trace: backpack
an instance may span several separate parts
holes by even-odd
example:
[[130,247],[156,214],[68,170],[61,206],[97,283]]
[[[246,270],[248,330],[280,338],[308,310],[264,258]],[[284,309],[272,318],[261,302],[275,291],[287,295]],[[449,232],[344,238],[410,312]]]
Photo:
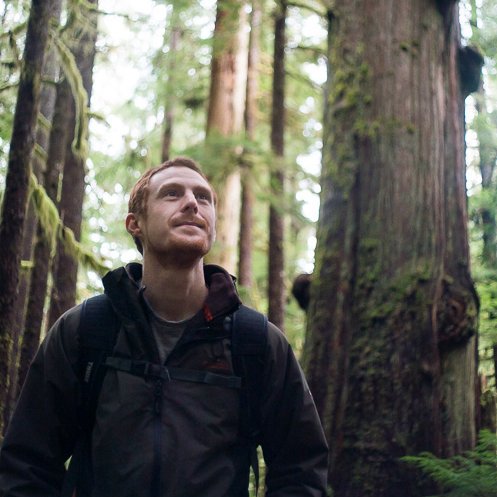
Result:
[[[62,492],[62,497],[73,497],[78,482],[88,482],[93,480],[91,465],[82,464],[91,452],[90,435],[94,423],[98,399],[107,368],[110,367],[142,376],[149,374],[151,364],[110,357],[118,336],[120,325],[119,320],[112,307],[110,300],[104,293],[83,301],[80,323],[78,329],[79,348],[78,371],[81,384],[82,396],[80,414],[80,423],[81,429],[65,480]],[[256,496],[258,491],[259,479],[257,448],[261,422],[260,415],[260,393],[263,380],[264,358],[267,341],[267,317],[260,313],[242,304],[236,311],[226,317],[223,324],[226,331],[231,331],[231,346],[233,366],[235,375],[242,379],[240,383],[225,385],[240,389],[240,422],[239,433],[249,442],[251,465],[255,476]],[[232,380],[232,377],[224,377],[206,372],[154,366],[158,369],[157,374],[166,374],[168,379],[209,383]]]

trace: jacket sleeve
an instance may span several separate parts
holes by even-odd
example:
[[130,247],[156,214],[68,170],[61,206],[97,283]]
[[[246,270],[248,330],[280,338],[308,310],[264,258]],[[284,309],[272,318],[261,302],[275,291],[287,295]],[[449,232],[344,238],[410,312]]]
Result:
[[74,446],[78,428],[77,417],[77,406],[80,393],[78,380],[75,373],[78,356],[77,327],[79,320],[79,309],[75,308],[62,316],[49,332],[40,347],[32,363],[15,410],[4,439],[0,453],[0,497],[59,497],[65,473],[65,463],[71,454]]
[[267,468],[266,479],[266,497],[325,497],[327,493],[328,447],[313,399],[302,371],[290,346],[280,331],[270,323],[268,333],[268,348],[265,369],[265,389],[262,402],[262,435],[261,444]]

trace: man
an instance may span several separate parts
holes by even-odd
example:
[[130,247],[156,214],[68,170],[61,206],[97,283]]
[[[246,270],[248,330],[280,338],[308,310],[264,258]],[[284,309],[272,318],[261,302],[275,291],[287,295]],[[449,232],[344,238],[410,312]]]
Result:
[[[163,371],[202,371],[217,379],[233,378],[231,337],[225,327],[215,326],[241,306],[232,279],[221,267],[203,264],[203,257],[208,253],[215,238],[215,193],[196,163],[186,158],[177,158],[148,171],[139,179],[130,196],[126,227],[143,255],[143,265],[133,264],[108,273],[104,278],[105,291],[119,320],[120,326],[113,352],[115,366],[107,367],[91,431],[91,446],[86,457],[91,470],[91,489],[88,481],[77,484],[75,495],[98,497],[247,497],[251,445],[240,431],[240,392],[226,384],[207,384],[133,374],[120,365],[140,362]],[[81,381],[78,375],[78,328],[83,306],[77,306],[63,315],[48,334],[33,363],[0,454],[0,495],[7,497],[60,497],[66,473],[64,463],[73,452],[79,433]],[[266,495],[273,497],[322,497],[326,496],[327,446],[314,405],[301,371],[285,338],[273,325],[269,324],[260,397],[260,432],[258,436],[267,466]]]

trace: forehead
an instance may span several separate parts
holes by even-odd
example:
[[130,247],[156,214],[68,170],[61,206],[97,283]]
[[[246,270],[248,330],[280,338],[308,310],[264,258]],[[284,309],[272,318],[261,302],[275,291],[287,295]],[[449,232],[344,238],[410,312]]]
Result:
[[162,185],[171,183],[180,184],[191,187],[205,187],[211,190],[210,183],[197,172],[192,169],[184,167],[171,166],[173,167],[166,168],[153,175],[150,179],[149,186],[150,191],[153,192],[157,191]]

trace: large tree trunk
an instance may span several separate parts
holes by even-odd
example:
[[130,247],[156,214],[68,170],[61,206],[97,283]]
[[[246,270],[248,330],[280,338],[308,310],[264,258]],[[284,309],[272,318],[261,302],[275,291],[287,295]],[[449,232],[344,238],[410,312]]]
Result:
[[284,146],[285,110],[285,29],[287,5],[285,0],[281,0],[279,4],[275,16],[275,29],[273,75],[273,94],[271,128],[271,148],[275,159],[270,171],[270,183],[271,199],[269,215],[268,299],[268,319],[282,330],[284,326],[285,281],[284,274],[284,181]]
[[[242,190],[240,220],[239,258],[238,265],[238,281],[240,286],[250,289],[253,283],[252,264],[253,240],[253,212],[255,201],[252,162],[250,156],[250,151],[244,150],[242,161],[241,182]],[[253,0],[250,24],[250,31],[248,55],[247,78],[244,119],[246,136],[249,141],[254,141],[257,123],[257,108],[260,48],[260,42],[262,11],[259,0]]]
[[[39,152],[32,155],[32,170],[40,184],[43,184],[43,175],[46,165],[46,157],[48,153],[50,130],[54,109],[56,91],[53,83],[58,77],[59,67],[54,46],[46,54],[43,71],[43,78],[50,83],[42,85],[40,96],[40,113],[38,117],[38,125],[36,135],[36,143]],[[20,278],[18,295],[15,307],[15,320],[17,324],[14,333],[9,375],[10,379],[8,398],[6,409],[4,415],[6,427],[8,422],[19,392],[18,371],[19,373],[21,349],[23,341],[25,318],[30,285],[32,264],[20,274]],[[36,233],[38,221],[34,205],[29,203],[23,236],[22,251],[22,260],[33,263],[33,257]],[[61,12],[61,0],[55,0],[53,4],[54,11],[49,15],[55,20],[59,20]]]
[[309,383],[325,427],[331,449],[330,476],[336,497],[411,497],[423,495],[423,487],[407,466],[400,465],[398,457],[426,450],[445,457],[472,447],[475,441],[476,367],[475,329],[478,304],[469,273],[465,185],[463,105],[457,63],[459,30],[455,1],[401,0],[394,5],[386,1],[349,0],[337,2],[334,11],[329,13],[329,76],[326,102],[320,221],[305,354]]
[[27,32],[12,135],[10,145],[7,176],[2,208],[2,217],[0,227],[0,433],[3,427],[3,413],[9,381],[8,374],[13,331],[15,326],[15,304],[18,288],[22,241],[31,170],[30,163],[35,141],[36,122],[40,103],[40,91],[42,67],[47,44],[50,19],[53,9],[53,0],[32,0]]
[[[247,35],[243,28],[246,22],[246,17],[242,8],[243,4],[240,0],[218,0],[213,45],[213,51],[211,67],[211,80],[207,121],[207,141],[230,137],[241,132],[243,123],[246,70]],[[209,258],[234,273],[236,268],[237,250],[240,216],[240,174],[236,161],[236,152],[234,149],[231,154],[227,154],[233,162],[233,167],[217,187],[219,200],[217,208],[217,241]]]
[[[61,197],[59,208],[60,216],[66,226],[72,230],[78,242],[81,237],[82,212],[85,188],[85,157],[73,150],[72,142],[75,135],[75,106],[73,98],[71,104],[67,110],[72,123],[66,144]],[[52,326],[61,314],[73,306],[76,301],[76,287],[78,267],[78,263],[74,256],[64,249],[63,243],[59,240],[53,274],[53,283],[48,320],[48,326]],[[97,12],[89,12],[89,23],[92,28],[83,30],[73,49],[75,60],[83,81],[83,86],[87,94],[89,106],[91,97],[93,80],[93,68],[96,50],[97,30]],[[90,0],[89,3],[98,6],[98,0]]]

